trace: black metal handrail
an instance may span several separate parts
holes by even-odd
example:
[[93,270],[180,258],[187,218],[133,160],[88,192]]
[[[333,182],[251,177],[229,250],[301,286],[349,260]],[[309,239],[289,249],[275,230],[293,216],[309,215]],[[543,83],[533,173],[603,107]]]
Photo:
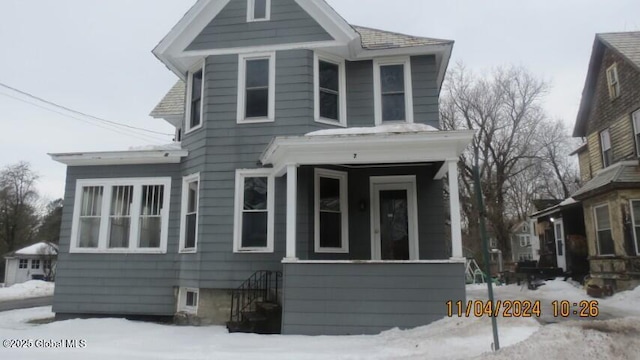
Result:
[[256,272],[239,286],[237,289],[232,292],[232,298],[230,320],[232,322],[238,322],[242,321],[242,314],[254,310],[255,304],[259,301],[270,303],[279,303],[279,288],[281,283],[282,273],[277,271],[262,270]]

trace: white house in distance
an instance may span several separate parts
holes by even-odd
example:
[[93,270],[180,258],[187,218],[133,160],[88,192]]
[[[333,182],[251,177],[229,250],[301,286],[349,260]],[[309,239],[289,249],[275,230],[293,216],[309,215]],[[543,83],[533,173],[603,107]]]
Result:
[[55,265],[58,249],[56,245],[48,242],[40,242],[7,254],[5,256],[5,277],[4,282],[6,287],[14,284],[23,282],[34,279],[45,279],[47,274],[51,274],[51,269],[55,269]]
[[540,242],[535,230],[535,220],[531,219],[528,219],[517,224],[514,228],[512,238],[512,261],[515,262],[530,260],[537,261],[540,255]]

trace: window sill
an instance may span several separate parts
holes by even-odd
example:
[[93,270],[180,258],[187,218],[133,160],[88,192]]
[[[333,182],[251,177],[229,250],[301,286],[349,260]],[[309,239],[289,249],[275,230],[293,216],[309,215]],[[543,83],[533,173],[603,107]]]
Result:
[[275,122],[274,119],[266,118],[248,118],[250,119],[245,119],[241,120],[239,119],[237,120],[237,124],[247,124],[266,123]]
[[192,133],[203,128],[202,121],[201,119],[201,124],[195,127],[189,129],[185,129],[185,131],[183,135],[187,135]]
[[348,254],[349,252],[349,250],[348,249],[336,248],[316,248],[315,251],[315,253],[326,254]]
[[330,125],[345,128],[347,128],[347,124],[336,120],[323,118],[318,118],[320,119],[315,119],[315,122]]
[[191,249],[182,249],[178,252],[181,254],[193,254],[197,253],[197,248],[192,248],[194,249],[189,248]]
[[234,253],[239,254],[269,254],[274,253],[273,249],[263,248],[259,248],[261,249],[238,249],[234,251]]

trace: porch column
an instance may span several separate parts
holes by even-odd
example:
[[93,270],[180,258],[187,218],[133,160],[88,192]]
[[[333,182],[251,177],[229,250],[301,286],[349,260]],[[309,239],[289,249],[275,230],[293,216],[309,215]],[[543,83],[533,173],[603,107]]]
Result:
[[461,211],[459,199],[458,171],[457,164],[457,159],[453,161],[448,161],[449,194],[450,206],[451,235],[452,249],[452,258],[463,258],[461,227]]
[[297,206],[297,165],[287,165],[287,183],[286,228],[286,259],[297,259],[296,252],[296,240]]

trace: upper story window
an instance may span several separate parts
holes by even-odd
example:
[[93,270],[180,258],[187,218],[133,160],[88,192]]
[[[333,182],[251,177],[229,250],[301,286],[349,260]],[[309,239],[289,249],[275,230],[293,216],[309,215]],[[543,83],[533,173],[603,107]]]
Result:
[[162,253],[166,252],[168,228],[168,214],[171,178],[149,178],[147,179],[112,179],[78,180],[77,184],[72,231],[71,252],[123,252]]
[[234,233],[234,252],[273,252],[274,245],[274,178],[269,169],[258,169],[254,170],[236,170]]
[[247,22],[266,21],[270,20],[271,6],[271,0],[247,0]]
[[639,158],[640,156],[640,110],[636,110],[632,115],[633,123],[634,136],[636,147],[636,153]]
[[204,64],[203,64],[188,73],[187,86],[188,84],[187,93],[186,116],[186,123],[185,125],[186,133],[196,130],[202,126],[204,88],[203,84],[204,72]]
[[608,203],[600,206],[594,207],[594,213],[596,232],[598,255],[615,255],[614,245],[612,233],[609,208]]
[[199,198],[199,193],[200,175],[197,173],[183,178],[182,195],[181,225],[180,240],[180,252],[195,252],[197,248],[198,222]]
[[315,189],[314,193],[315,215],[315,252],[322,253],[347,253],[349,250],[348,237],[348,199],[347,192],[348,180],[347,173],[322,169],[315,169]]
[[530,237],[527,235],[519,235],[518,238],[519,238],[519,242],[521,247],[526,247],[531,245]]
[[387,122],[401,121],[413,123],[413,110],[412,87],[410,59],[408,56],[404,58],[374,60],[374,81],[375,121],[377,125]]
[[620,95],[620,86],[617,68],[617,64],[615,63],[608,68],[607,67],[606,74],[609,92],[610,97],[612,100],[618,98]]
[[609,129],[604,129],[600,134],[601,145],[603,162],[603,169],[611,165],[613,160],[613,155],[611,145],[610,134]]
[[315,84],[315,121],[323,123],[347,127],[346,114],[346,79],[345,64],[344,60],[324,55],[315,54],[314,80]]
[[275,52],[260,54],[243,54],[239,55],[238,113],[237,123],[247,123],[273,122],[275,117]]

